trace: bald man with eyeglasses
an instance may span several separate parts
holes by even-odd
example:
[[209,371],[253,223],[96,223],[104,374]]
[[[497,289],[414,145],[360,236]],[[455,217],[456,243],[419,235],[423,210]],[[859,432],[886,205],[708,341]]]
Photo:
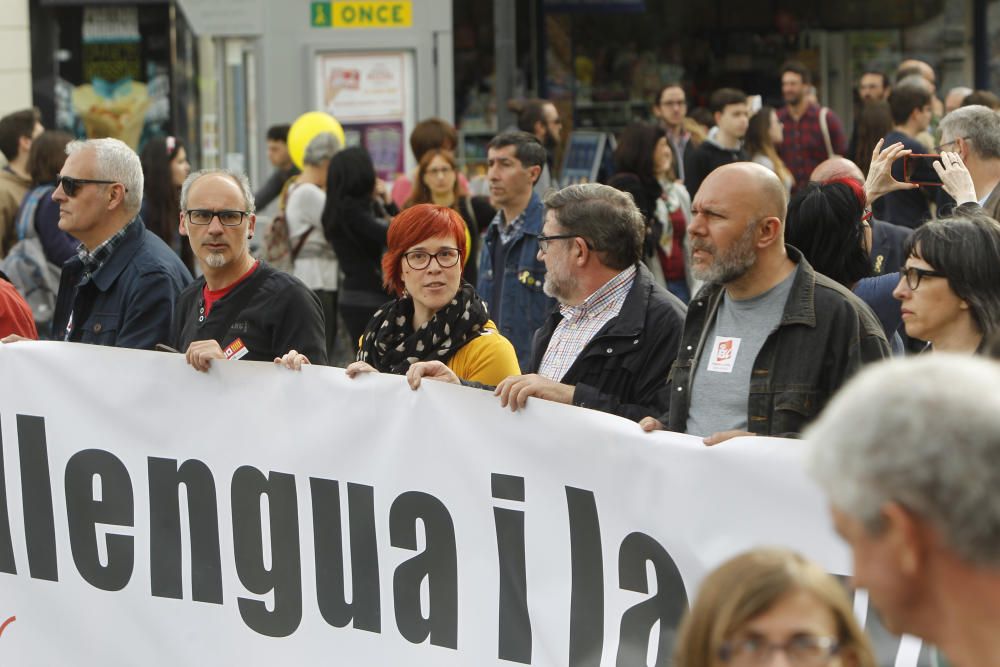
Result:
[[314,292],[298,279],[256,259],[250,254],[249,241],[254,233],[256,221],[253,193],[244,174],[226,170],[202,170],[189,176],[181,187],[179,232],[188,238],[203,275],[181,294],[172,327],[171,347],[184,353],[189,364],[199,371],[208,371],[214,360],[272,361],[292,349],[302,352],[315,364],[327,364],[325,325],[321,304]]
[[[63,265],[52,323],[51,338],[63,341],[150,350],[169,339],[172,315],[179,293],[193,279],[179,257],[158,237],[146,229],[139,214],[144,182],[140,159],[129,146],[117,139],[106,138],[68,143],[67,156],[51,199],[59,205],[59,228],[80,241],[76,254]],[[17,336],[8,336],[4,342],[19,340]]]

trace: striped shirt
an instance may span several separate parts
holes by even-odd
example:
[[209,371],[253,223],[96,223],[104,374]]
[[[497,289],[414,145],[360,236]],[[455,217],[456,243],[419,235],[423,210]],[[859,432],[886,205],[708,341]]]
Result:
[[560,312],[562,319],[557,325],[550,340],[539,367],[539,374],[552,380],[561,381],[585,347],[608,322],[617,317],[632,286],[636,275],[636,267],[632,265],[618,274],[576,306],[560,305]]

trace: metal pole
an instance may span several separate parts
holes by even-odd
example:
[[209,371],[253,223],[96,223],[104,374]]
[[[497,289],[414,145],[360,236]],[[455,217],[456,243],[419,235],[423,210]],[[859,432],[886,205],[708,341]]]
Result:
[[513,95],[514,84],[516,73],[516,3],[512,0],[494,0],[494,20],[495,88],[498,131],[502,131],[514,124],[515,120],[512,113],[507,109],[507,102]]

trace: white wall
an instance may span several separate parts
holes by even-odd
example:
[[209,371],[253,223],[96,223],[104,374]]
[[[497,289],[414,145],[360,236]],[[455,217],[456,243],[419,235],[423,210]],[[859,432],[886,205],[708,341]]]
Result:
[[30,107],[32,103],[32,89],[28,0],[3,0],[0,15],[0,92],[0,116],[19,109]]

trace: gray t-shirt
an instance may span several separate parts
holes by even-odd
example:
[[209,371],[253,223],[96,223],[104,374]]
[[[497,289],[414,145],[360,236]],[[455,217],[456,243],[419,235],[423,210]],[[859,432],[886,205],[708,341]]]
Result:
[[769,335],[779,326],[798,267],[781,282],[766,292],[746,300],[733,300],[725,293],[717,311],[715,320],[707,334],[693,376],[686,433],[705,437],[716,432],[731,430],[747,430],[747,417],[749,390],[752,370],[758,354]]

